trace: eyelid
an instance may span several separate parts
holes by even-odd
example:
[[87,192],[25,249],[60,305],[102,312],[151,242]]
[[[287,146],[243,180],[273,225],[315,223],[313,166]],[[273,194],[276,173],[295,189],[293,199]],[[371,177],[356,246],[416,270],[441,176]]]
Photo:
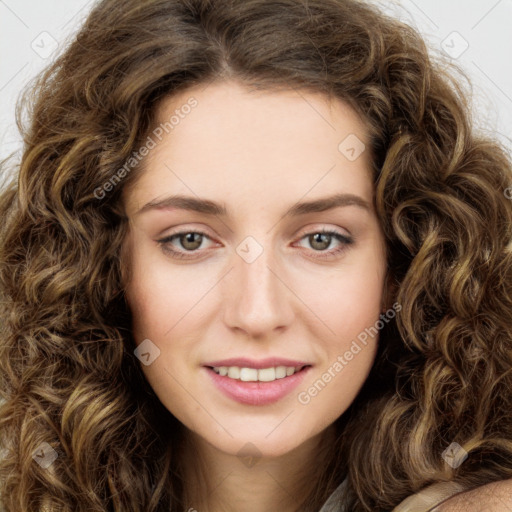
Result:
[[[332,225],[327,224],[329,223],[317,223],[300,229],[295,237],[301,238],[308,234],[324,232],[335,232],[338,234],[347,238],[353,238],[351,234],[345,229],[338,226]],[[345,231],[344,234],[341,230]]]

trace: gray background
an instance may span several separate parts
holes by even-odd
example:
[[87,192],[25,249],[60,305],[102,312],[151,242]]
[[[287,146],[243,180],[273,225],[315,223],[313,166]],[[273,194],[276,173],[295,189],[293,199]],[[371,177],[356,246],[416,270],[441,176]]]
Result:
[[[473,102],[475,110],[475,118],[482,129],[490,131],[510,149],[512,133],[512,0],[401,0],[387,1],[373,0],[388,12],[418,29],[425,37],[433,55],[449,53],[449,59],[461,67],[470,77],[473,83]],[[21,141],[14,120],[14,106],[18,95],[32,77],[50,62],[72,37],[94,4],[95,0],[0,0],[0,159],[15,151],[20,153]]]

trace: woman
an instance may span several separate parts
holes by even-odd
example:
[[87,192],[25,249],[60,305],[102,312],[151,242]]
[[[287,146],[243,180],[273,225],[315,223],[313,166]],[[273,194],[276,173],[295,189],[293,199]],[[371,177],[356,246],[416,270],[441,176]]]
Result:
[[511,182],[511,163],[502,147],[472,131],[462,89],[430,61],[421,38],[410,28],[359,2],[336,0],[299,1],[111,0],[99,3],[67,50],[36,84],[34,104],[17,183],[8,183],[1,197],[0,288],[2,292],[1,388],[5,402],[0,411],[2,457],[0,492],[5,510],[225,511],[337,511],[416,510],[456,510],[456,499],[477,491],[474,505],[494,481],[507,493],[512,475],[511,364],[512,204],[505,193]]

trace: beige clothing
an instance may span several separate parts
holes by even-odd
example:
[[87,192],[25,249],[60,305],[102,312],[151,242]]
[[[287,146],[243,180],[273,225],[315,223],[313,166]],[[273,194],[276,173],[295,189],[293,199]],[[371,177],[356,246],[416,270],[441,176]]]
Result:
[[462,485],[454,482],[438,482],[440,483],[433,484],[425,488],[419,492],[410,496],[401,502],[398,506],[394,508],[392,512],[433,512],[434,509],[443,502],[455,495],[466,490]]
[[[449,498],[457,494],[466,490],[463,486],[454,482],[440,482],[429,486],[417,493],[408,497],[404,500],[390,512],[433,512],[436,507]],[[328,499],[319,512],[351,512],[340,502],[345,486],[348,484],[346,478],[342,483]]]

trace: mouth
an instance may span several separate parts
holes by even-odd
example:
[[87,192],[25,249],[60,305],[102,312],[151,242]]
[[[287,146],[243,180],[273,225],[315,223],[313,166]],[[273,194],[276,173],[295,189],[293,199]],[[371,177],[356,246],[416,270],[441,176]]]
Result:
[[301,365],[299,366],[270,366],[266,368],[260,368],[233,366],[207,366],[210,370],[223,377],[244,382],[273,382],[277,380],[286,378],[298,373],[311,366],[312,365]]
[[305,363],[291,364],[284,364],[272,365],[268,363],[254,363],[250,365],[246,363],[238,363],[241,365],[227,364],[220,365],[210,364],[203,366],[215,388],[229,399],[242,404],[254,406],[262,406],[276,403],[289,395],[302,381],[313,366]]

